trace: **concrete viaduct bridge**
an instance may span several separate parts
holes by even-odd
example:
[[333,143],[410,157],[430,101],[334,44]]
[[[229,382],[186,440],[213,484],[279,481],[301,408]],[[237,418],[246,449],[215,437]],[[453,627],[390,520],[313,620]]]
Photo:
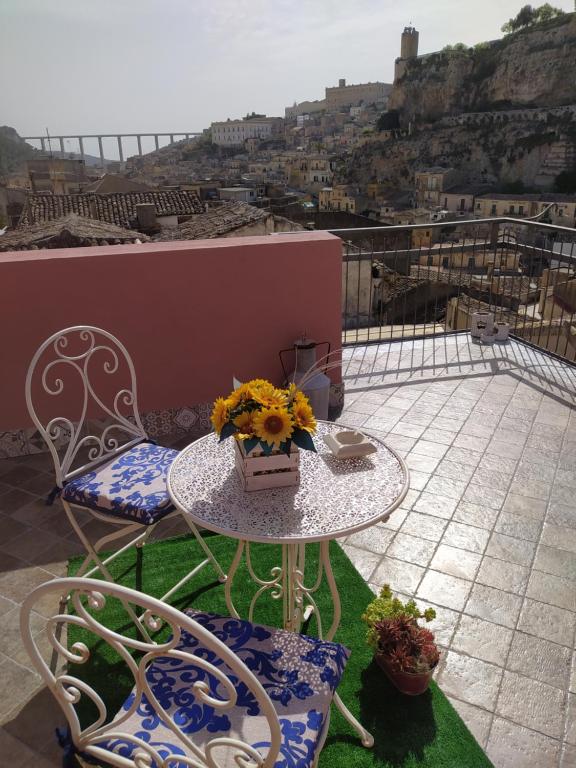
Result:
[[27,142],[39,143],[42,150],[46,152],[47,144],[51,148],[53,142],[58,142],[61,153],[70,151],[64,147],[64,140],[74,140],[78,142],[80,157],[84,160],[85,156],[84,139],[97,139],[101,164],[104,169],[106,161],[104,154],[103,139],[116,139],[117,143],[120,162],[124,161],[123,139],[136,139],[139,156],[143,156],[142,145],[142,138],[153,136],[156,150],[160,148],[160,138],[168,137],[170,145],[177,140],[202,135],[198,132],[172,132],[170,133],[133,133],[111,134],[94,134],[50,135],[21,137]]

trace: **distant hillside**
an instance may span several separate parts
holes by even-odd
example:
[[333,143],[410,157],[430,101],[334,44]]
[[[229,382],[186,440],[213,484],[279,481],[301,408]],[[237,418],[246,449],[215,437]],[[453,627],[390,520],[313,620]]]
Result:
[[567,14],[554,20],[531,27],[488,43],[483,43],[466,50],[443,51],[402,61],[389,102],[389,109],[399,110],[404,125],[411,121],[430,122],[442,116],[462,113],[528,107],[553,107],[576,103],[576,14]]
[[28,159],[32,158],[38,152],[34,148],[27,144],[18,134],[14,128],[7,126],[0,126],[0,176],[11,174],[23,169]]

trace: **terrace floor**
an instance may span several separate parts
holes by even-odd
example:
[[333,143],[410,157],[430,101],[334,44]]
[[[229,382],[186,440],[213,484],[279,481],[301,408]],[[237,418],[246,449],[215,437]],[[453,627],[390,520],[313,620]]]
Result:
[[[436,607],[438,616],[432,626],[445,651],[436,678],[497,768],[516,768],[529,762],[535,768],[576,766],[576,511],[571,497],[576,493],[576,369],[519,342],[481,347],[464,334],[345,348],[344,367],[347,395],[341,422],[384,437],[406,459],[411,472],[411,490],[388,522],[344,540],[345,550],[374,591],[388,581],[397,592]],[[64,515],[44,505],[42,497],[53,485],[46,454],[0,461],[0,613],[4,630],[0,660],[0,762],[13,768],[59,766],[61,757],[53,735],[55,725],[62,725],[59,711],[30,668],[18,638],[18,605],[34,585],[65,571],[67,557],[79,551]],[[85,524],[97,535],[101,524],[87,519]]]

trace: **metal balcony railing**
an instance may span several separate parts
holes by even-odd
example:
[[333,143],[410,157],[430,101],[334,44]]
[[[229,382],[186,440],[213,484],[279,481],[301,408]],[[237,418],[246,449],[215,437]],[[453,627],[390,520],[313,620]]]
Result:
[[419,337],[468,330],[473,312],[489,309],[497,321],[508,322],[513,335],[570,360],[576,360],[576,230],[542,221],[503,217],[490,219],[443,221],[416,225],[329,230],[343,241],[342,305],[343,341],[347,344]]

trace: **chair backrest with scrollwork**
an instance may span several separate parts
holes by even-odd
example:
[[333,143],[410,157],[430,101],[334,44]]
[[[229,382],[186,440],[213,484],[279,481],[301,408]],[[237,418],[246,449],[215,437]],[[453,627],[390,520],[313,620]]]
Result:
[[[224,765],[269,768],[275,764],[281,745],[280,723],[272,702],[261,684],[240,658],[209,630],[191,617],[156,599],[117,584],[92,579],[71,577],[49,581],[34,589],[23,603],[20,620],[23,643],[33,663],[66,716],[75,752],[89,760],[116,766],[175,768]],[[240,731],[251,735],[248,742],[231,735],[218,734],[218,728],[208,728],[201,741],[194,738],[195,731],[183,721],[184,702],[189,702],[194,723],[235,716],[232,712],[242,710],[251,723]],[[105,699],[97,689],[109,674],[114,674],[114,681],[129,680],[132,691],[119,711],[109,711]],[[44,611],[51,594],[56,606],[60,595],[69,595],[67,610],[60,612],[62,605],[46,622],[44,630],[37,634],[37,602],[42,601]],[[170,686],[176,669],[185,666],[187,690],[172,693]],[[121,614],[126,619],[118,621],[118,610],[125,611],[129,605],[140,615],[141,631],[137,631],[128,612]],[[155,725],[151,733],[136,731],[131,723],[135,714],[145,722]],[[106,657],[102,650],[107,647],[114,652],[114,670],[105,669]],[[52,652],[49,661],[46,656],[43,640],[47,640]],[[109,628],[111,614],[115,616],[114,626],[123,630]],[[159,739],[157,725],[161,725],[164,738]],[[96,670],[91,674],[81,674],[91,666]],[[69,636],[76,633],[74,642]]]
[[[55,464],[57,485],[61,487],[66,480],[91,468],[123,450],[142,441],[147,437],[138,412],[136,376],[133,363],[125,347],[116,337],[104,330],[89,326],[74,326],[55,333],[42,344],[34,355],[27,373],[25,389],[26,401],[31,418],[48,445]],[[89,434],[96,418],[103,419],[100,434]],[[52,406],[65,414],[48,417],[45,412],[53,413]]]

